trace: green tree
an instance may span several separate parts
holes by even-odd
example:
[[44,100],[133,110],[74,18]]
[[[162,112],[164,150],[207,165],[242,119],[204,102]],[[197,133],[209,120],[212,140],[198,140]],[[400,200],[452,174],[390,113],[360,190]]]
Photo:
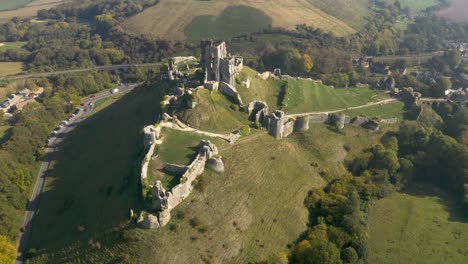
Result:
[[461,60],[461,55],[460,51],[456,50],[450,50],[445,53],[444,58],[447,64],[453,69],[460,64]]
[[311,241],[305,240],[299,243],[296,247],[294,251],[294,257],[295,263],[300,264],[337,264],[342,263],[340,259],[340,253],[337,247],[333,243],[329,241],[315,240]]
[[347,264],[350,263],[355,263],[358,259],[359,258],[357,253],[355,249],[351,247],[350,247],[343,249],[341,252],[341,258],[343,262]]

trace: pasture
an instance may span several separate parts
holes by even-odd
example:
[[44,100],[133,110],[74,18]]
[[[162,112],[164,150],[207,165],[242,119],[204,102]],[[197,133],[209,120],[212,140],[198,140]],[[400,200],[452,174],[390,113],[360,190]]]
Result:
[[32,1],[33,0],[0,0],[0,11],[4,11],[17,9],[26,5]]
[[3,44],[4,45],[0,46],[0,52],[10,49],[19,49],[23,47],[27,42],[19,41],[17,42],[3,42]]
[[0,62],[0,76],[3,76],[14,75],[22,72],[22,66],[23,66],[21,62]]
[[375,203],[370,220],[369,263],[379,263],[383,264],[400,263],[430,264],[443,263],[460,264],[467,263],[468,257],[467,239],[468,235],[468,221],[459,215],[462,209],[458,207],[454,199],[447,194],[439,190],[432,190],[433,187],[423,186],[415,192],[403,193],[396,193]]
[[[38,11],[42,9],[49,9],[68,0],[38,0],[30,1],[28,0],[29,4],[23,6],[14,10],[0,11],[0,21],[7,21],[15,17],[35,17]],[[13,2],[17,5],[15,0],[0,0],[2,1]],[[21,0],[19,1],[25,2],[25,0]]]
[[[270,18],[272,26],[293,29],[299,24],[305,24],[320,28],[327,32],[332,32],[340,36],[346,35],[356,31],[341,20],[328,14],[316,7],[309,0],[271,0],[267,5],[263,1],[251,0],[234,0],[230,1],[218,0],[206,1],[184,0],[161,0],[161,2],[126,20],[124,26],[129,32],[148,35],[156,38],[174,40],[183,40],[189,37],[193,39],[198,38],[215,33],[224,35],[216,37],[231,37],[235,34],[248,30],[255,30],[266,23],[266,17]],[[233,24],[228,26],[227,32],[221,32],[219,25],[213,24],[218,18],[227,17]],[[248,10],[248,14],[242,14],[241,18],[248,18],[248,21],[242,21],[233,16],[238,10]],[[212,32],[204,32],[198,27],[207,25]],[[262,13],[261,17],[253,17],[252,15]],[[232,6],[237,6],[233,11]]]

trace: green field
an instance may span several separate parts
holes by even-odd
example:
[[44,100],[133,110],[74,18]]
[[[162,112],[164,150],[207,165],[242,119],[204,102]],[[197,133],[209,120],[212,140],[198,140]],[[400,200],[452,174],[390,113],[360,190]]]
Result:
[[[64,263],[79,256],[83,258],[89,253],[83,253],[88,247],[89,239],[97,237],[101,234],[110,232],[128,219],[129,210],[140,208],[139,174],[141,158],[144,154],[142,140],[142,127],[155,122],[159,107],[158,102],[162,99],[161,88],[157,89],[153,87],[140,87],[127,94],[120,100],[90,117],[69,135],[59,148],[53,168],[49,173],[44,192],[41,195],[41,205],[35,219],[32,236],[31,247],[47,257],[54,255],[59,257],[52,262]],[[86,225],[86,231],[81,233],[76,230],[79,225]],[[38,257],[37,262],[51,263],[51,261]]]
[[23,64],[20,62],[0,62],[0,76],[14,75],[22,72]]
[[19,49],[23,47],[27,42],[19,41],[17,42],[0,42],[3,43],[3,46],[0,46],[0,52],[4,51],[8,49]]
[[4,11],[17,9],[26,5],[31,2],[33,1],[31,0],[0,0],[0,11]]
[[[439,0],[399,0],[399,3],[400,1],[402,7],[408,7],[412,12],[416,12],[421,11],[427,8],[435,5],[438,4]],[[396,1],[394,0],[386,0],[387,3],[393,3]]]
[[391,118],[396,117],[400,120],[404,119],[403,118],[404,109],[404,104],[401,102],[392,103],[383,105],[374,106],[353,110],[344,111],[343,113],[352,117],[363,115],[368,116],[366,117],[372,118],[376,117],[385,119],[386,118]]
[[345,0],[335,0],[331,1],[315,0],[307,0],[312,3],[317,7],[329,14],[340,19],[348,24],[357,30],[361,30],[364,26],[366,22],[365,17],[370,13],[369,2],[368,0],[351,0],[353,1]]
[[272,19],[259,9],[246,6],[230,6],[223,10],[223,12],[217,16],[206,15],[194,17],[192,21],[185,29],[185,34],[189,41],[197,42],[203,39],[216,37],[226,39],[243,34],[248,33],[258,32],[272,24]]
[[206,131],[224,133],[228,133],[238,129],[249,123],[247,114],[231,109],[230,106],[234,106],[235,104],[231,102],[223,95],[219,93],[212,93],[205,89],[197,89],[195,93],[197,104],[194,109],[189,109],[176,113],[177,117],[183,122],[193,127]]
[[289,81],[289,87],[287,100],[284,102],[288,105],[284,108],[289,114],[310,112],[315,111],[328,111],[344,109],[348,107],[363,105],[370,102],[376,102],[388,98],[382,92],[365,88],[351,88],[347,89],[333,88],[309,81]]
[[377,202],[373,210],[370,225],[369,256],[369,263],[391,264],[396,263],[435,264],[441,263],[462,264],[468,262],[468,250],[467,246],[468,230],[468,219],[463,219],[458,215],[461,209],[454,202],[453,198],[439,191],[421,190],[412,194],[398,193]]

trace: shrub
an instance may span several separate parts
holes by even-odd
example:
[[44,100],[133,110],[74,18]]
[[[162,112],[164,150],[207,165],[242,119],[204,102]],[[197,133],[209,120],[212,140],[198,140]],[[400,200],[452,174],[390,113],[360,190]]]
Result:
[[240,130],[240,132],[241,136],[248,136],[250,133],[250,127],[247,125],[243,126]]

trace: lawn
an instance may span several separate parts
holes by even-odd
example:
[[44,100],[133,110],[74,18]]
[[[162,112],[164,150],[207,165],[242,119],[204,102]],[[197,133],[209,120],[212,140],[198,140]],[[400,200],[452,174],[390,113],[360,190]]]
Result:
[[367,103],[379,101],[388,98],[382,92],[366,88],[348,88],[350,89],[333,88],[310,81],[289,81],[288,97],[284,102],[288,105],[284,108],[289,114],[302,113],[316,111],[328,111],[344,109],[348,107],[363,105]]
[[183,111],[179,111],[176,115],[183,122],[193,127],[206,131],[222,133],[229,133],[240,128],[249,123],[247,114],[240,112],[230,107],[236,105],[230,101],[222,94],[216,92],[212,93],[206,89],[197,89],[195,93],[197,102],[195,109],[187,109]]
[[[35,249],[45,257],[38,257],[35,261],[48,263],[52,262],[67,263],[70,259],[85,258],[89,253],[83,253],[88,247],[88,241],[119,226],[128,219],[129,209],[140,209],[139,171],[142,158],[144,154],[142,135],[142,128],[149,124],[154,124],[159,110],[158,102],[162,99],[161,88],[157,89],[153,87],[140,87],[127,94],[118,101],[90,117],[76,128],[59,147],[59,151],[55,156],[54,168],[49,171],[45,189],[41,196],[41,205],[35,219],[32,235],[31,247]],[[86,225],[86,231],[82,233],[76,230],[79,225]],[[58,257],[52,261],[43,259],[54,255]]]
[[219,139],[197,134],[185,132],[164,128],[162,129],[163,143],[158,145],[153,158],[150,162],[149,168],[148,179],[150,183],[160,180],[165,188],[169,189],[178,184],[181,175],[177,175],[170,173],[163,172],[163,163],[170,163],[184,166],[190,164],[194,159],[197,153],[197,147],[201,140],[209,140],[215,144],[219,148],[228,144],[226,142]]
[[31,0],[0,0],[0,11],[12,10],[17,9],[26,5],[31,2],[33,1]]
[[387,118],[391,118],[395,117],[402,121],[403,117],[404,109],[404,104],[398,101],[398,102],[383,105],[373,106],[365,108],[358,109],[345,111],[343,113],[352,117],[358,116],[360,115],[364,115],[370,118],[378,117],[383,119]]
[[463,219],[458,215],[461,210],[450,196],[438,190],[432,190],[428,191],[429,187],[424,186],[420,191],[408,193],[398,193],[377,202],[371,216],[370,227],[369,254],[369,263],[413,263],[430,264],[443,263],[460,264],[468,262],[468,250],[467,246],[468,230],[468,219]]
[[0,76],[14,75],[22,72],[22,63],[20,62],[0,62]]

